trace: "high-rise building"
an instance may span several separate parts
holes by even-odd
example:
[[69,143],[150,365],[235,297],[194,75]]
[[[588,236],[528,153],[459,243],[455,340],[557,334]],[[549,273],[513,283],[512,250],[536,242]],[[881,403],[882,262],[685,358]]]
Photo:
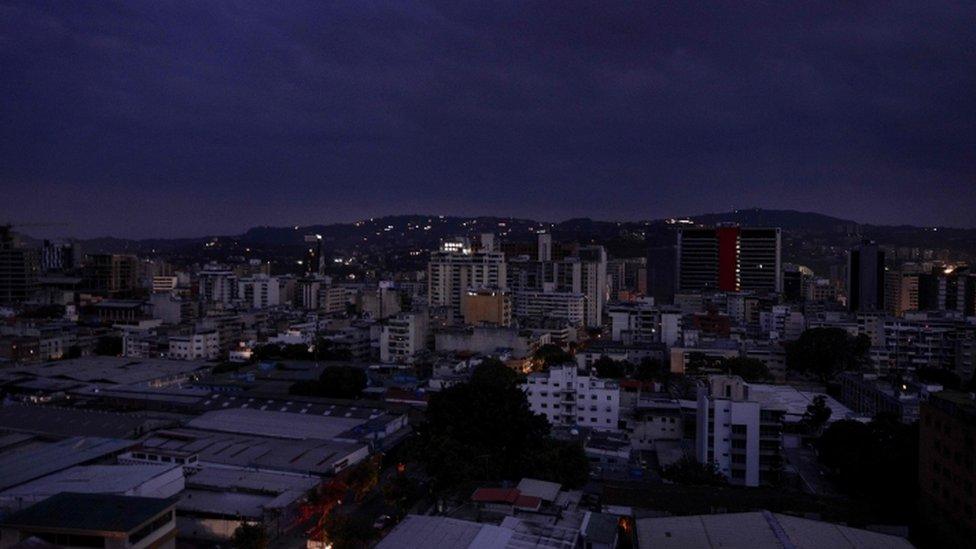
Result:
[[129,292],[137,288],[139,284],[140,263],[137,257],[133,255],[111,254],[93,254],[87,256],[87,262],[85,273],[89,290],[101,294],[111,295]]
[[40,255],[37,249],[19,247],[7,226],[0,226],[0,304],[8,305],[20,303],[32,297],[37,289],[37,279],[40,268]]
[[427,349],[429,336],[428,325],[429,327],[427,311],[406,311],[398,314],[389,319],[382,329],[380,340],[380,360],[385,363],[411,363],[418,354]]
[[884,310],[885,288],[885,257],[884,252],[876,243],[866,241],[850,251],[848,257],[848,305],[850,310],[858,312],[875,312]]
[[229,305],[238,294],[237,278],[233,271],[225,266],[214,263],[210,263],[197,273],[198,283],[198,292],[199,300],[204,303],[225,306]]
[[778,293],[782,291],[781,261],[781,233],[779,228],[744,228],[733,225],[724,225],[720,227],[679,229],[677,239],[677,290],[683,292],[720,291],[724,292],[753,291],[760,293]]
[[463,314],[461,306],[462,296],[471,290],[488,289],[496,289],[501,290],[507,288],[506,262],[502,252],[483,249],[475,250],[467,239],[457,239],[443,242],[440,249],[431,253],[428,265],[428,302],[431,307],[448,307],[454,323],[463,323]]
[[305,274],[310,275],[324,275],[325,271],[325,259],[323,253],[323,245],[322,236],[318,234],[307,234],[304,238],[306,249],[304,262]]
[[950,546],[964,547],[976,545],[976,471],[976,446],[973,441],[976,430],[976,400],[971,392],[943,391],[931,394],[920,406],[919,437],[919,495],[922,503],[919,507],[925,522],[935,527],[944,538],[955,541]]

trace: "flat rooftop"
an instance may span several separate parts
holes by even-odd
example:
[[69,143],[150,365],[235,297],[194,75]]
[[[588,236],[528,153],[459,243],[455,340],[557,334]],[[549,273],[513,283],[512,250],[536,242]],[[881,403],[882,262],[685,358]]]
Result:
[[344,432],[364,423],[364,419],[295,413],[255,409],[227,408],[207,412],[189,422],[187,427],[216,431],[250,434],[271,437],[294,439],[309,439],[332,440]]
[[911,544],[905,539],[829,523],[763,511],[758,512],[637,519],[637,531],[638,547],[642,549],[682,549],[688,547],[715,548],[792,549],[817,549],[823,547],[869,549],[885,549],[912,548]]
[[127,533],[162,514],[174,506],[174,501],[167,499],[150,498],[101,494],[86,494],[65,492],[56,495],[21,511],[12,514],[0,523],[5,527],[27,530],[36,529],[55,529],[94,532]]
[[9,431],[67,437],[74,436],[86,436],[112,438],[128,438],[136,435],[154,422],[144,417],[103,411],[28,404],[17,404],[0,407],[0,429]]
[[226,433],[187,428],[181,428],[155,432],[141,443],[144,449],[184,452],[198,455],[199,461],[235,467],[273,470],[321,476],[326,476],[332,473],[336,464],[353,456],[365,448],[363,444],[310,439],[304,440],[293,440],[232,433]]
[[24,447],[17,447],[0,454],[0,489],[7,489],[77,465],[92,462],[123,451],[135,445],[137,441],[94,437],[74,437],[58,442],[29,444]]
[[5,373],[10,376],[44,378],[116,385],[124,385],[149,382],[183,376],[202,370],[209,370],[213,365],[203,361],[186,361],[146,358],[95,356],[88,356],[79,358],[24,365],[18,365],[5,369]]
[[16,498],[37,499],[69,491],[79,493],[123,494],[167,473],[178,467],[177,465],[140,465],[104,465],[76,466],[11,488],[0,493],[0,502]]

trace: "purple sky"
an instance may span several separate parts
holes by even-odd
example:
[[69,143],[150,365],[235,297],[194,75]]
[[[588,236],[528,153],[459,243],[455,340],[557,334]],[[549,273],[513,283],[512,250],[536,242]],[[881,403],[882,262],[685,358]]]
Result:
[[250,226],[325,223],[393,213],[494,214],[558,220],[582,215],[602,219],[641,219],[754,206],[818,211],[866,222],[976,226],[976,4],[931,2],[727,3],[708,7],[687,1],[666,9],[647,2],[492,2],[461,8],[462,2],[291,2],[287,8],[276,2],[28,2],[0,2],[0,221],[64,221],[70,226],[28,232],[143,237],[237,233]]

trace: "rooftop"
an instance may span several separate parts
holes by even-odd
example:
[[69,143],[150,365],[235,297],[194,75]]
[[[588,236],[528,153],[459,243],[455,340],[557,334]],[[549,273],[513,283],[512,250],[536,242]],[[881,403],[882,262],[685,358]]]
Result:
[[173,500],[102,494],[87,494],[63,492],[21,511],[11,514],[1,524],[6,527],[25,529],[46,529],[53,528],[92,532],[128,533],[172,508],[174,504]]
[[11,488],[0,493],[0,503],[11,498],[23,498],[35,500],[67,491],[85,493],[122,494],[166,473],[177,467],[176,465],[93,465],[89,466],[76,466]]
[[125,450],[134,445],[136,441],[91,437],[74,437],[56,443],[32,445],[26,448],[16,448],[0,455],[0,489],[6,489],[81,464],[93,461]]
[[829,523],[762,511],[758,512],[637,519],[637,535],[639,547],[659,549],[695,547],[711,548],[746,547],[758,549],[811,549],[823,547],[871,549],[912,548],[911,544],[905,539]]
[[0,407],[0,428],[11,431],[59,436],[92,436],[112,438],[128,438],[139,434],[154,422],[144,417],[94,410],[33,405],[9,405]]
[[511,530],[497,526],[438,516],[428,516],[408,515],[377,545],[375,549],[399,549],[409,547],[428,547],[440,549],[486,549],[506,547],[513,534]]

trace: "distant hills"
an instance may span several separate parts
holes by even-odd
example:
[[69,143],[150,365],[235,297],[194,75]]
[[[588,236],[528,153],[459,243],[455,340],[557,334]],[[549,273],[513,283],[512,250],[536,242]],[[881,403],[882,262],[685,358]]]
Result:
[[[458,235],[475,235],[482,232],[494,232],[507,241],[532,241],[539,230],[551,231],[557,240],[612,243],[636,253],[645,239],[657,237],[669,238],[670,227],[665,219],[622,222],[576,218],[554,223],[527,219],[491,216],[470,217],[422,215],[394,215],[362,220],[357,222],[283,227],[253,227],[242,234],[213,237],[135,240],[116,238],[99,238],[80,241],[85,252],[142,253],[175,253],[186,250],[197,250],[207,242],[216,241],[243,248],[301,247],[307,234],[319,234],[328,249],[430,249],[442,239]],[[960,250],[968,254],[976,250],[976,229],[939,229],[904,226],[880,226],[863,224],[818,213],[754,208],[692,216],[691,220],[705,225],[732,222],[747,226],[780,226],[789,237],[813,237],[832,246],[845,246],[862,238],[871,238],[888,245]]]

